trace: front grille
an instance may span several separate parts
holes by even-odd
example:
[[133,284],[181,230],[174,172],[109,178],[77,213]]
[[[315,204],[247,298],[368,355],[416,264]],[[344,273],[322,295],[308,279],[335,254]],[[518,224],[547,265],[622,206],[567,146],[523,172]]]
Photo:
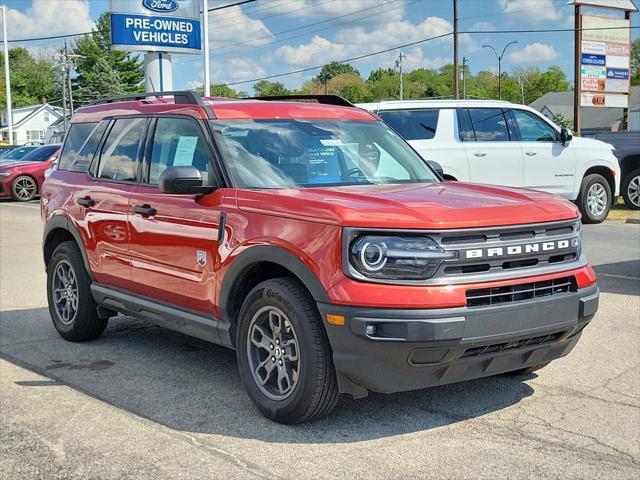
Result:
[[[429,235],[439,243],[444,250],[454,253],[453,257],[445,261],[435,276],[449,279],[478,278],[487,275],[498,275],[520,270],[533,273],[537,270],[558,267],[562,264],[569,264],[578,261],[580,250],[580,222],[575,220],[519,226],[499,227],[472,230],[444,231]],[[552,248],[543,248],[550,244]]]
[[497,287],[467,290],[466,295],[467,307],[473,308],[524,301],[538,298],[564,294],[571,292],[575,292],[577,289],[575,278],[571,276],[549,280]]
[[491,354],[497,354],[506,351],[511,351],[528,347],[548,344],[557,341],[568,332],[564,331],[522,339],[520,340],[476,346],[466,349],[460,358],[475,357]]

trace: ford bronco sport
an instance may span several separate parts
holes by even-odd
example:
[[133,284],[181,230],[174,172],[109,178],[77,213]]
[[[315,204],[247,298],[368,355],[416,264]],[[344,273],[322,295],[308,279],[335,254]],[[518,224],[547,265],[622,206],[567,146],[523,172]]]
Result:
[[265,416],[283,423],[305,422],[330,412],[342,392],[360,398],[370,391],[392,393],[504,373],[532,371],[570,352],[599,305],[596,278],[581,249],[581,224],[578,209],[567,200],[540,192],[445,181],[400,138],[373,114],[332,96],[296,97],[299,103],[284,100],[201,98],[190,92],[168,92],[111,100],[77,110],[57,168],[46,180],[42,194],[42,215],[45,222],[43,250],[47,270],[49,310],[56,330],[68,341],[96,340],[116,313],[138,316],[182,333],[235,349],[241,378],[251,399]]

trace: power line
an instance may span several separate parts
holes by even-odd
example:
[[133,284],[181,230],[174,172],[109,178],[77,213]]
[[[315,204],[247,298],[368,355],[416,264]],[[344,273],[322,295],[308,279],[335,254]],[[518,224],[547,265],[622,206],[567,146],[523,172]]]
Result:
[[[8,40],[8,43],[28,42],[32,41],[60,39],[86,35],[92,35],[97,33],[97,31],[93,31],[79,33],[58,35],[42,37],[27,38]],[[259,0],[242,0],[242,1],[211,8],[208,10],[209,12],[221,10],[249,3],[257,2]]]
[[[454,32],[449,32],[444,34],[439,35],[396,46],[382,50],[361,55],[337,61],[337,63],[346,63],[404,48],[451,36]],[[487,31],[477,30],[459,31],[458,34],[504,34],[527,33],[547,33],[570,32],[576,32],[575,28],[566,28],[562,29],[536,29],[514,30],[501,30]],[[227,83],[226,85],[231,86],[250,83],[302,73],[319,69],[325,65],[316,65],[318,66],[308,67],[288,72],[266,76],[258,78]],[[578,31],[610,30],[627,29],[638,29],[640,26],[631,26],[629,27],[620,27],[608,28],[602,27],[594,28],[578,29]]]

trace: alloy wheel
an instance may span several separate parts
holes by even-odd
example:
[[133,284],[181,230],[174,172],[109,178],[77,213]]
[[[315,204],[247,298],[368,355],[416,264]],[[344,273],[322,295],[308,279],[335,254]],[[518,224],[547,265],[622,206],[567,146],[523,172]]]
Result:
[[598,183],[594,183],[589,189],[587,195],[587,206],[592,215],[598,217],[602,215],[605,211],[607,206],[608,199],[606,190],[602,184]]
[[19,200],[26,201],[32,199],[35,195],[37,191],[37,184],[32,178],[27,176],[23,176],[18,178],[15,183],[14,187],[14,191]]
[[60,321],[65,325],[70,325],[75,319],[78,308],[78,285],[76,276],[72,266],[67,261],[63,260],[56,265],[54,277],[52,284],[54,304]]
[[635,206],[640,207],[640,176],[635,176],[637,177],[632,178],[627,187],[627,194],[628,198]]
[[292,394],[299,380],[300,366],[299,343],[293,326],[283,311],[273,306],[265,306],[258,310],[253,317],[249,326],[249,334],[247,340],[247,354],[252,375],[256,384],[263,394],[273,400],[284,400]]

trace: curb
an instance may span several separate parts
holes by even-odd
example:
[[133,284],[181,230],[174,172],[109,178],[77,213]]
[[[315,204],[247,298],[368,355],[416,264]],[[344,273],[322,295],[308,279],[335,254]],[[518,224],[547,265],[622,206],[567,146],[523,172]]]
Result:
[[630,215],[630,216],[626,218],[626,222],[624,223],[633,224],[640,224],[640,214],[633,214],[635,215]]

